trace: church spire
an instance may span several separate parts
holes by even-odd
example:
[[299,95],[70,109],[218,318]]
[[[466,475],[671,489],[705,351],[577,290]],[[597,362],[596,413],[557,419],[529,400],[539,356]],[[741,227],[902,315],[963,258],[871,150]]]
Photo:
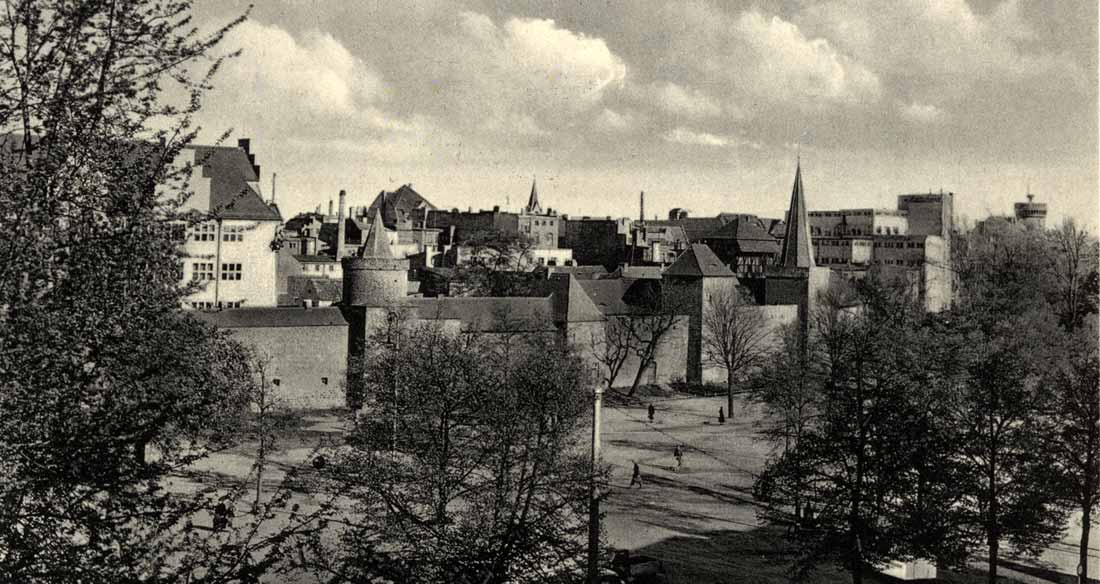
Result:
[[808,217],[803,189],[799,159],[796,168],[796,172],[787,219],[785,236],[778,265],[784,268],[810,268],[815,267]]
[[542,208],[539,202],[536,183],[536,179],[533,179],[529,199],[527,205],[524,210],[525,213],[530,214],[542,214]]

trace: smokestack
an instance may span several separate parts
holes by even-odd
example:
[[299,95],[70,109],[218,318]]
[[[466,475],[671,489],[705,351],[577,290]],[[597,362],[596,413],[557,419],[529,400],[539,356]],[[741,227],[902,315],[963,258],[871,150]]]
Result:
[[271,194],[271,204],[276,204],[276,189],[277,173],[273,173],[272,177]]
[[344,252],[346,233],[345,207],[346,197],[346,191],[342,189],[339,193],[338,222],[337,238],[336,257],[337,261],[344,257]]
[[331,198],[328,202],[328,211],[327,216],[331,218],[334,214],[333,201]]
[[641,191],[640,196],[640,206],[639,221],[644,222],[645,220],[645,200],[644,191]]

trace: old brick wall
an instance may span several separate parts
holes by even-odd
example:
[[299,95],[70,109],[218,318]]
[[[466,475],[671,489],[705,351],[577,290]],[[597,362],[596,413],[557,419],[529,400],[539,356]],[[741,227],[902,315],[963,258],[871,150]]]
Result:
[[347,356],[348,328],[345,324],[325,326],[229,328],[234,338],[255,350],[260,356],[269,358],[268,369],[269,378],[278,380],[278,385],[274,387],[277,398],[287,407],[294,409],[320,409],[345,407],[344,387],[343,383]]
[[[661,337],[653,363],[643,374],[639,384],[650,384],[669,383],[683,380],[686,374],[688,343],[688,317],[683,316]],[[599,364],[594,352],[599,351],[604,339],[607,323],[599,322],[569,323],[566,329],[567,336],[579,355],[594,366]],[[616,388],[628,387],[632,384],[639,367],[639,358],[634,354],[627,358],[618,375],[611,385]]]

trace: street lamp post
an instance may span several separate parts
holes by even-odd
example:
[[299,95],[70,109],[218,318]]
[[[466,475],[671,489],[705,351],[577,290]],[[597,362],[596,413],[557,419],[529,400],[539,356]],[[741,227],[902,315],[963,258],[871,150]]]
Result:
[[590,584],[599,584],[599,490],[597,482],[598,467],[600,456],[600,436],[601,412],[603,388],[598,380],[594,394],[593,422],[591,452],[589,513],[588,550],[588,580]]

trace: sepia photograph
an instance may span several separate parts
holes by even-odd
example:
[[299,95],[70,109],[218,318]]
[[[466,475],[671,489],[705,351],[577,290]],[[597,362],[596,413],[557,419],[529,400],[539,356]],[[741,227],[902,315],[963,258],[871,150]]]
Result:
[[1100,584],[1100,4],[1086,0],[0,0],[0,512],[0,584],[934,584]]

